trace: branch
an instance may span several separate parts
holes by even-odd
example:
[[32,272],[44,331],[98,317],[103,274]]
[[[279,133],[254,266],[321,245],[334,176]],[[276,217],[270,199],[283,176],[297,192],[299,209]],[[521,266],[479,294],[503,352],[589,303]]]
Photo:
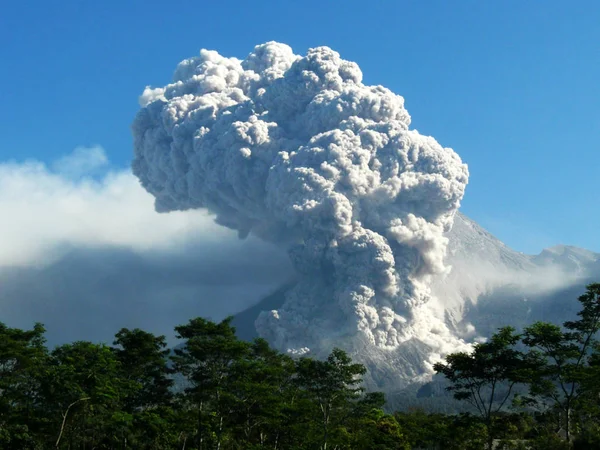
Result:
[[90,397],[85,397],[75,401],[69,405],[68,406],[64,414],[63,413],[63,418],[61,426],[59,435],[55,444],[55,448],[57,449],[59,448],[59,444],[62,437],[68,414],[70,409],[75,405],[80,402],[90,400]]
[[516,382],[512,382],[509,387],[508,393],[506,395],[504,399],[500,404],[498,408],[497,408],[495,412],[497,413],[500,412],[501,409],[510,396],[512,390],[514,385],[516,384]]

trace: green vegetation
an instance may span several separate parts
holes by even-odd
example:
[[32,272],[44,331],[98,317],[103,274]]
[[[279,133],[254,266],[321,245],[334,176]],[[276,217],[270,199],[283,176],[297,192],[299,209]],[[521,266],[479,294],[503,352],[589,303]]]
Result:
[[[600,346],[595,338],[600,328],[600,284],[592,284],[580,298],[581,308],[577,319],[561,326],[535,322],[520,334],[510,327],[500,329],[489,341],[475,345],[472,352],[451,354],[434,368],[447,378],[452,396],[472,406],[472,414],[431,414],[418,409],[389,414],[384,411],[384,394],[364,392],[360,384],[366,368],[354,362],[341,349],[334,349],[324,362],[306,357],[293,359],[274,350],[261,338],[248,343],[237,338],[229,317],[218,324],[198,317],[174,329],[184,344],[171,353],[164,338],[138,329],[120,329],[112,346],[80,341],[49,349],[45,345],[43,325],[37,323],[32,330],[13,329],[0,323],[0,449],[12,450],[43,449],[157,449],[323,449],[428,449],[461,450],[494,448],[517,449],[600,449]],[[184,387],[174,389],[174,379],[181,377]]]
[[[116,335],[113,346],[81,341],[59,346],[50,352],[44,345],[44,327],[38,323],[28,332],[0,325],[0,449],[7,449],[259,449],[347,449],[352,448],[409,449],[408,445],[395,418],[383,412],[384,396],[377,393],[365,394],[360,387],[364,366],[353,363],[343,351],[336,348],[325,362],[302,357],[296,360],[275,351],[261,338],[250,343],[237,339],[229,318],[218,324],[198,317],[175,329],[184,344],[171,355],[164,338],[139,330],[122,329]],[[177,373],[184,377],[186,387],[176,392],[172,376]]]
[[[577,299],[581,305],[577,320],[564,322],[563,327],[550,323],[538,322],[528,327],[519,335],[510,327],[500,329],[488,342],[475,345],[471,354],[459,353],[449,355],[444,363],[437,363],[434,368],[452,383],[448,390],[453,391],[455,399],[468,401],[475,406],[485,427],[488,448],[492,448],[492,441],[501,435],[506,426],[502,420],[506,415],[505,404],[510,398],[512,410],[528,411],[534,421],[526,433],[521,433],[520,438],[530,440],[530,448],[570,448],[593,449],[600,448],[600,439],[598,423],[600,416],[600,380],[598,368],[600,346],[596,338],[600,327],[600,283],[588,285],[586,292]],[[524,395],[512,394],[515,386],[524,387]]]

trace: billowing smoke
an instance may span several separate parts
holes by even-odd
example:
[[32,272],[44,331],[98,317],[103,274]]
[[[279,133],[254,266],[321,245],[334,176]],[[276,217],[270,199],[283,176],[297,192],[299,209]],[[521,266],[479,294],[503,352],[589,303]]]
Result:
[[442,147],[436,140],[409,129],[410,119],[402,97],[381,86],[364,86],[360,68],[325,46],[308,50],[306,57],[295,55],[287,45],[271,42],[256,47],[245,60],[224,57],[213,51],[201,50],[200,55],[180,62],[171,83],[164,88],[146,89],[141,97],[141,107],[133,123],[134,151],[133,172],[156,199],[156,209],[161,212],[205,208],[215,215],[217,223],[236,230],[241,238],[251,234],[287,249],[300,280],[280,310],[263,313],[256,322],[258,332],[282,350],[301,351],[306,348],[316,351],[326,342],[365,341],[379,350],[395,348],[416,337],[437,354],[461,343],[428,308],[430,277],[447,272],[444,262],[447,240],[444,235],[451,227],[468,181],[468,170],[454,150]]

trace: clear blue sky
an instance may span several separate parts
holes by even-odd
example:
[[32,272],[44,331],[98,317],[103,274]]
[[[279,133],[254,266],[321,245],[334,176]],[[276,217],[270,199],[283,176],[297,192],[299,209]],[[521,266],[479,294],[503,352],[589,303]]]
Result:
[[126,166],[131,158],[130,124],[138,107],[136,99],[146,85],[161,86],[168,82],[177,63],[204,48],[214,49],[226,56],[245,57],[256,44],[274,39],[291,45],[296,53],[304,53],[307,48],[326,44],[360,65],[367,84],[382,84],[404,96],[415,128],[436,138],[442,145],[454,148],[469,165],[472,177],[461,209],[517,250],[532,253],[556,243],[572,244],[600,251],[600,150],[600,3],[596,0],[570,2],[550,0],[360,1],[349,0],[291,1],[211,1],[63,0],[4,2],[0,16],[0,128],[3,138],[0,148],[0,160],[34,158],[48,162],[80,145],[102,145],[115,165]]

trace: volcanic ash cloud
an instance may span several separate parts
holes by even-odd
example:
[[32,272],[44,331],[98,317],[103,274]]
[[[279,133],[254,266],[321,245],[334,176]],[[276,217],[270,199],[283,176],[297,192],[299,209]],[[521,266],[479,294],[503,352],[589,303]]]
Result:
[[259,333],[281,350],[301,351],[358,339],[381,348],[394,348],[413,337],[425,342],[435,354],[454,339],[441,320],[433,318],[426,306],[430,296],[429,283],[432,276],[445,273],[444,259],[447,241],[443,234],[450,229],[468,180],[468,170],[454,150],[442,147],[436,140],[409,129],[410,119],[402,97],[381,86],[364,86],[360,68],[327,47],[311,48],[305,56],[297,56],[288,45],[272,42],[257,46],[244,60],[226,58],[213,51],[202,50],[199,56],[182,61],[175,70],[172,83],[162,88],[146,88],[140,99],[141,107],[132,125],[135,155],[132,169],[146,190],[155,196],[156,209],[161,212],[202,208],[211,211],[221,225],[237,230],[241,238],[251,233],[287,250],[300,279],[280,310],[262,313],[256,323]]

